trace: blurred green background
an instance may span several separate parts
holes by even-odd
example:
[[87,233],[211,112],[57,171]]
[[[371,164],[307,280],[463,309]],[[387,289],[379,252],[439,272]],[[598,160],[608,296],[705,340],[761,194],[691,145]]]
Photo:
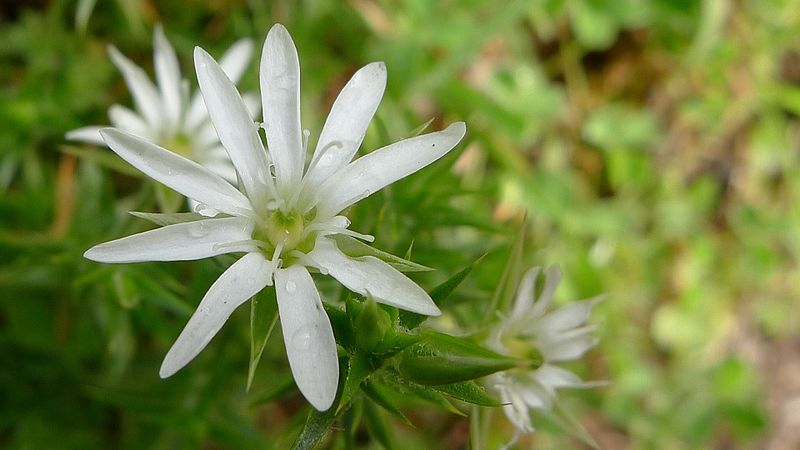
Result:
[[[487,251],[489,255],[454,295],[461,301],[440,322],[482,313],[498,280],[522,217],[527,214],[525,264],[559,264],[565,273],[559,302],[606,293],[594,316],[602,342],[576,369],[588,380],[610,380],[609,387],[561,395],[564,403],[603,449],[800,449],[800,170],[800,0],[560,0],[528,1],[428,0],[274,1],[35,1],[0,3],[0,361],[0,447],[13,449],[66,448],[286,448],[309,408],[292,387],[280,337],[272,336],[250,393],[245,391],[249,350],[249,313],[242,307],[198,359],[173,378],[159,380],[157,366],[207,288],[233,259],[106,266],[82,259],[82,252],[96,243],[149,228],[127,210],[156,211],[154,186],[102,149],[65,142],[64,132],[85,125],[108,123],[106,111],[112,103],[132,104],[126,86],[105,54],[112,43],[152,75],[152,29],[159,22],[177,50],[186,77],[194,84],[191,53],[196,44],[217,56],[238,38],[251,37],[259,49],[239,89],[257,90],[257,60],[266,31],[276,21],[286,25],[296,42],[301,60],[303,123],[315,137],[338,90],[358,67],[375,60],[385,60],[390,75],[387,91],[361,152],[404,138],[430,118],[434,129],[460,119],[468,123],[468,135],[456,151],[442,161],[359,204],[352,212],[353,229],[376,235],[376,247],[403,255],[413,242],[412,258],[438,271],[416,279],[428,290]],[[399,448],[467,448],[469,420],[427,407],[407,405],[415,430],[387,416]],[[560,428],[537,422],[540,431],[519,443],[521,449],[589,448]],[[326,446],[381,448],[362,431],[348,438],[335,434]],[[324,299],[334,302],[343,294],[334,282],[320,279]],[[494,443],[506,441],[512,429],[496,414]]]

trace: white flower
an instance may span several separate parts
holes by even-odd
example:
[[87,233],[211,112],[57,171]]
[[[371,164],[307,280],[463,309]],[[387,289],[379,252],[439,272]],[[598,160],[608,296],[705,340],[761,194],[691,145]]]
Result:
[[599,341],[592,334],[596,327],[587,323],[591,310],[598,300],[594,299],[573,303],[553,311],[547,311],[553,295],[561,279],[561,273],[557,267],[550,267],[544,275],[544,282],[540,294],[536,296],[536,283],[542,269],[534,266],[524,275],[509,315],[505,316],[493,331],[487,344],[496,351],[521,357],[531,356],[531,353],[538,352],[543,360],[542,366],[535,370],[523,369],[514,369],[487,377],[488,384],[497,391],[504,405],[502,409],[519,433],[533,432],[530,413],[534,409],[551,410],[557,398],[557,390],[561,388],[580,388],[596,386],[597,383],[583,382],[578,376],[566,369],[560,367],[555,363],[579,359]]
[[227,253],[246,253],[212,285],[163,362],[159,375],[167,378],[192,360],[218,331],[233,311],[266,286],[275,285],[281,324],[290,366],[298,388],[317,410],[327,410],[334,400],[338,381],[338,362],[334,334],[307,266],[334,277],[353,292],[374,297],[377,301],[429,316],[441,313],[424,290],[384,261],[371,256],[350,257],[340,251],[331,236],[342,234],[372,239],[348,230],[349,221],[338,213],[367,196],[441,158],[461,140],[466,130],[464,123],[455,123],[446,129],[394,143],[352,161],[383,94],[387,77],[384,63],[372,63],[359,70],[345,86],[332,107],[311,160],[306,167],[299,112],[299,62],[294,44],[284,26],[274,25],[265,40],[260,69],[264,124],[268,151],[264,148],[257,125],[252,121],[237,90],[218,64],[203,49],[195,48],[195,62],[200,89],[215,128],[236,169],[241,186],[238,190],[213,172],[181,156],[116,129],[103,129],[100,134],[116,153],[149,176],[188,197],[224,214],[214,218],[172,225],[94,246],[84,254],[91,260],[116,263],[146,261],[192,260]]
[[[159,25],[154,31],[154,62],[157,85],[153,84],[144,71],[113,46],[109,46],[109,56],[122,74],[131,92],[135,106],[135,111],[120,105],[113,105],[109,110],[109,118],[114,127],[141,137],[197,162],[232,182],[236,181],[235,171],[210,122],[206,108],[199,93],[189,96],[189,84],[182,78],[176,53]],[[220,65],[228,76],[235,82],[239,80],[250,61],[254,44],[248,39],[242,39],[234,44],[221,58]],[[67,132],[67,139],[102,145],[106,145],[99,132],[103,126],[88,126]],[[257,95],[247,99],[253,111],[257,109]]]

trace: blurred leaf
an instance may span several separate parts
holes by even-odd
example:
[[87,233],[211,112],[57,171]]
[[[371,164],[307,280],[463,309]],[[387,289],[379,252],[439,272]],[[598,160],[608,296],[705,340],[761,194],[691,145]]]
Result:
[[467,381],[458,383],[433,386],[433,389],[465,402],[481,406],[490,407],[497,407],[502,406],[501,402],[489,395],[483,387],[474,381]]
[[[430,292],[430,296],[434,303],[441,308],[445,306],[447,298],[461,283],[469,274],[483,259],[486,255],[482,255],[468,266],[463,269],[444,282],[437,286]],[[429,317],[427,316],[403,310],[401,310],[399,318],[401,324],[409,329],[414,329]]]
[[278,320],[278,314],[276,294],[274,289],[263,289],[250,300],[251,309],[250,307],[250,357],[247,384],[247,390],[249,390],[252,384],[256,369],[260,360],[267,342]]

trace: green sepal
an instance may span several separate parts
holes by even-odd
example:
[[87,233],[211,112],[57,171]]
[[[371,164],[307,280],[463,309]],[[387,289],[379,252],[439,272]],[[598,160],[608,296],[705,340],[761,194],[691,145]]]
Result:
[[530,366],[531,362],[499,354],[465,339],[459,338],[436,332],[429,331],[425,333],[420,341],[404,349],[400,354],[399,370],[404,377],[419,384],[428,385],[443,385],[476,379],[496,372],[516,367]]
[[[429,294],[431,298],[438,307],[442,308],[445,302],[450,295],[483,259],[486,255],[483,255],[466,267],[433,289]],[[400,311],[400,323],[407,328],[411,329],[415,328],[423,322],[429,317],[424,315],[406,311]]]
[[339,250],[352,258],[356,258],[366,256],[372,256],[385,262],[401,272],[413,272],[432,271],[433,269],[374,248],[353,237],[341,234],[338,234],[333,237]]
[[355,337],[348,313],[338,307],[325,302],[323,302],[323,306],[328,316],[332,326],[337,343],[347,349],[355,349]]
[[373,352],[387,346],[387,340],[392,340],[393,333],[391,319],[388,313],[381,309],[371,296],[368,295],[364,302],[360,311],[353,321],[356,338],[356,344],[360,348]]
[[144,219],[160,226],[166,226],[181,223],[185,223],[210,218],[194,212],[174,213],[151,213],[135,211],[129,211],[130,214],[136,217]]
[[251,309],[250,326],[251,331],[250,336],[250,356],[246,389],[249,391],[258,365],[269,337],[273,331],[278,320],[278,314],[276,294],[274,289],[264,289],[254,296],[250,302]]
[[400,419],[409,426],[414,427],[413,423],[409,420],[395,404],[391,397],[395,392],[389,387],[373,379],[367,379],[362,385],[363,392],[373,401],[380,406]]
[[493,397],[480,385],[471,379],[470,381],[434,386],[432,388],[437,391],[459,400],[476,405],[490,407],[497,407],[502,406],[501,402]]

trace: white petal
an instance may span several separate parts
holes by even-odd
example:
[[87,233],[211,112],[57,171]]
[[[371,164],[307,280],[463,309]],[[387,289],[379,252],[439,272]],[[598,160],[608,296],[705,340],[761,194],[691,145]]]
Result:
[[194,162],[132,135],[107,127],[101,133],[109,147],[129,163],[155,180],[188,197],[219,211],[238,216],[249,214],[252,210],[248,199],[229,183],[214,173]]
[[172,261],[195,260],[231,252],[254,251],[254,246],[250,244],[223,245],[251,239],[253,224],[249,219],[233,217],[202,220],[170,225],[97,245],[86,251],[83,256],[94,261],[109,263],[124,263],[150,261]]
[[269,167],[265,150],[258,134],[258,128],[251,118],[235,86],[210,55],[200,48],[196,46],[194,55],[199,86],[211,118],[220,140],[226,149],[254,206],[265,207],[270,195],[269,187],[272,182],[269,172]]
[[149,125],[155,129],[160,129],[163,120],[161,100],[159,96],[156,88],[143,70],[118,51],[114,46],[110,46],[108,51],[113,62],[121,72],[130,90],[137,108],[142,113]]
[[165,357],[159,372],[162,378],[169,377],[190,362],[209,342],[222,326],[235,309],[272,282],[273,266],[259,251],[245,255],[227,269],[212,285],[200,303],[197,309]]
[[154,140],[158,138],[157,134],[138,114],[126,107],[115,104],[110,107],[109,112],[109,117],[113,126],[122,130],[146,139],[150,139]]
[[307,255],[325,272],[335,278],[350,290],[362,295],[372,295],[376,301],[410,311],[431,316],[437,316],[442,313],[426,292],[414,282],[382,260],[369,256],[352,258],[342,253],[330,239],[320,238],[317,242],[314,250]]
[[556,389],[568,387],[580,387],[585,383],[576,375],[570,371],[551,364],[544,364],[535,371],[534,376],[551,394],[554,394]]
[[541,328],[550,331],[562,331],[581,326],[588,320],[591,310],[595,304],[595,301],[587,301],[577,302],[567,305],[544,316],[541,320]]
[[[252,55],[253,47],[253,43],[248,39],[241,39],[230,48],[226,52],[220,59],[220,65],[225,73],[234,84],[238,82],[247,66]],[[186,128],[192,129],[198,126],[208,118],[208,114],[202,98],[199,94],[195,94],[191,99],[186,118]]]
[[156,76],[163,103],[170,125],[174,127],[180,119],[182,103],[181,86],[181,75],[178,60],[174,49],[165,36],[162,26],[157,25],[154,34],[154,60]]
[[527,315],[534,303],[535,289],[537,279],[541,271],[541,268],[537,266],[529,269],[523,277],[519,285],[515,299],[511,315],[511,318],[518,319],[526,315]]
[[69,140],[79,141],[99,145],[106,145],[99,132],[104,127],[100,126],[88,126],[72,130],[66,133],[65,138]]
[[598,339],[592,336],[587,335],[584,335],[564,340],[556,340],[552,343],[540,345],[540,349],[545,360],[554,362],[563,361],[572,361],[580,358],[589,350],[597,345]]
[[559,284],[563,274],[557,266],[552,266],[547,269],[545,275],[544,286],[534,305],[531,310],[531,314],[536,317],[541,316],[550,304],[553,296]]
[[324,310],[319,294],[308,271],[304,267],[295,265],[275,271],[275,282],[280,320],[290,367],[297,386],[306,399],[319,411],[325,411],[331,406],[336,394],[339,373],[336,344],[330,321]]
[[341,91],[333,105],[322,131],[312,161],[315,161],[305,176],[306,186],[314,187],[318,185],[350,162],[360,146],[370,122],[382,98],[386,84],[386,68],[384,62],[376,62],[368,65],[357,71]]
[[452,149],[462,138],[467,130],[464,122],[458,122],[451,125],[445,130],[407,139],[382,148],[358,159],[331,176],[321,187],[318,194],[317,213],[320,217],[333,216],[347,207],[392,183],[413,173],[439,159]]
[[299,185],[305,161],[301,137],[300,110],[300,75],[299,62],[295,46],[287,30],[281,24],[276,24],[270,29],[264,44],[260,65],[260,81],[264,126],[269,150],[275,167],[278,190],[285,196]]

